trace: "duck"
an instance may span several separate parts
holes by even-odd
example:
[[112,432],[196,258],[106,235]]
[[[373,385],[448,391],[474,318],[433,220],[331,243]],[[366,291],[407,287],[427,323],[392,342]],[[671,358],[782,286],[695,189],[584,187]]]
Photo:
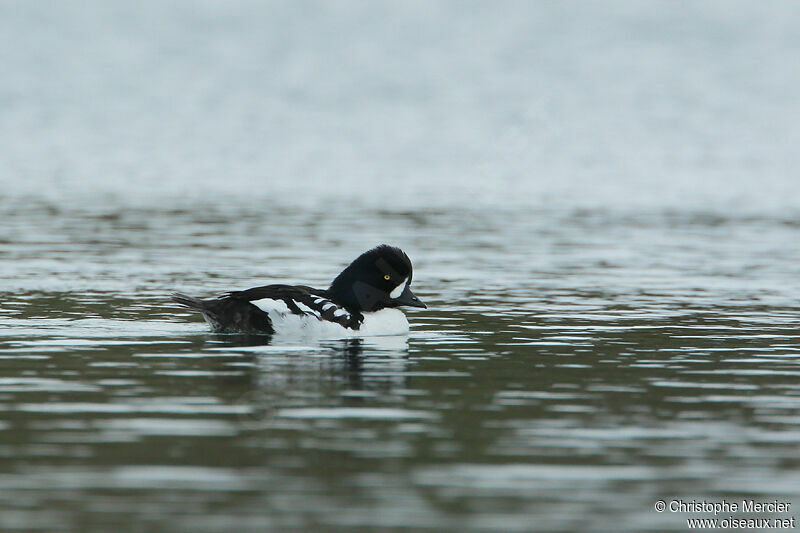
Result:
[[411,290],[413,267],[408,255],[396,246],[381,244],[361,254],[337,275],[326,290],[303,285],[274,284],[227,292],[217,297],[202,299],[179,293],[172,293],[171,301],[183,307],[201,313],[213,332],[268,335],[281,334],[311,336],[322,338],[345,338],[409,334],[409,325],[406,315],[398,308],[405,307],[428,308]]

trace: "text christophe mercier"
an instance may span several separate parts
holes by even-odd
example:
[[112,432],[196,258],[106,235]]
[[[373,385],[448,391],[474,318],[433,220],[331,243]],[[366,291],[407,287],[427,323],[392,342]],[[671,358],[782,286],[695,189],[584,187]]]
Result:
[[700,500],[685,501],[680,499],[675,499],[668,502],[665,510],[675,513],[711,513],[715,514],[726,513],[735,513],[739,512],[748,513],[785,513],[790,511],[791,502],[782,502],[777,500],[764,502],[753,500],[741,500],[741,502],[724,500],[715,502]]
[[[714,518],[686,518],[687,526],[691,529],[701,528],[722,529],[740,528],[753,530],[760,529],[794,529],[796,525],[795,516],[788,516],[771,518],[767,517],[734,517],[733,513],[763,513],[767,514],[789,513],[792,503],[784,501],[760,501],[749,499],[744,499],[740,501],[731,501],[725,500],[717,501],[695,500],[687,501],[679,499],[673,499],[668,503],[664,500],[658,500],[655,504],[655,510],[660,513],[664,512],[693,514],[698,513],[714,513]],[[729,515],[723,518],[717,518],[719,514]]]

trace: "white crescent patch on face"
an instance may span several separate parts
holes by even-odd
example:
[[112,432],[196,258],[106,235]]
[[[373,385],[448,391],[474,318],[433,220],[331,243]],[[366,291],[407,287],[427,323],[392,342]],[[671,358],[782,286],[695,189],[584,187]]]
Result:
[[404,278],[400,284],[394,289],[391,291],[390,296],[393,300],[397,298],[401,295],[405,288],[407,278]]

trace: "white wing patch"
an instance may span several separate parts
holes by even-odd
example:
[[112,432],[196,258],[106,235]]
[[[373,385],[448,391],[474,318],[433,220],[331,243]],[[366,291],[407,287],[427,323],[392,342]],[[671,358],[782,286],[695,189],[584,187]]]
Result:
[[266,312],[272,316],[273,314],[278,315],[284,315],[291,312],[284,301],[268,298],[263,298],[265,299],[256,300],[249,302],[251,303],[260,309]]
[[[321,319],[321,312],[307,305],[295,300],[296,305],[307,315],[299,315],[292,313],[284,301],[267,298],[250,302],[269,314],[271,320],[276,331],[276,338],[284,339],[299,338],[335,339],[340,338],[381,336],[388,335],[406,335],[409,330],[409,324],[404,314],[399,309],[386,309],[373,313],[365,313],[365,318],[359,330],[349,329],[334,321],[325,320]],[[314,305],[324,305],[326,313],[333,309],[332,315],[337,319],[344,317],[349,321],[352,317],[345,309],[337,306],[325,298],[314,298]]]
[[295,301],[296,305],[304,312],[310,315],[314,316],[319,319],[320,317],[319,312],[306,305],[301,302]]
[[402,293],[405,288],[407,278],[404,278],[400,284],[394,289],[390,292],[390,297],[394,299],[399,297]]

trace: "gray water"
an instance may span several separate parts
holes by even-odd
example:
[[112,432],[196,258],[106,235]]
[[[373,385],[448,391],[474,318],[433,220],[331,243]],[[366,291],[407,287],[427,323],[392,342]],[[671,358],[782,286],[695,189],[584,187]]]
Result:
[[[687,531],[686,519],[707,513],[655,512],[655,501],[791,501],[790,512],[735,516],[792,518],[800,505],[800,285],[799,85],[800,9],[793,2],[709,3],[258,2],[0,3],[0,393],[0,529],[11,531]],[[409,309],[409,337],[287,345],[211,334],[199,319],[167,302],[173,289],[202,296],[276,281],[324,286],[356,255],[382,241],[400,245],[415,262],[414,289],[430,309]]]

